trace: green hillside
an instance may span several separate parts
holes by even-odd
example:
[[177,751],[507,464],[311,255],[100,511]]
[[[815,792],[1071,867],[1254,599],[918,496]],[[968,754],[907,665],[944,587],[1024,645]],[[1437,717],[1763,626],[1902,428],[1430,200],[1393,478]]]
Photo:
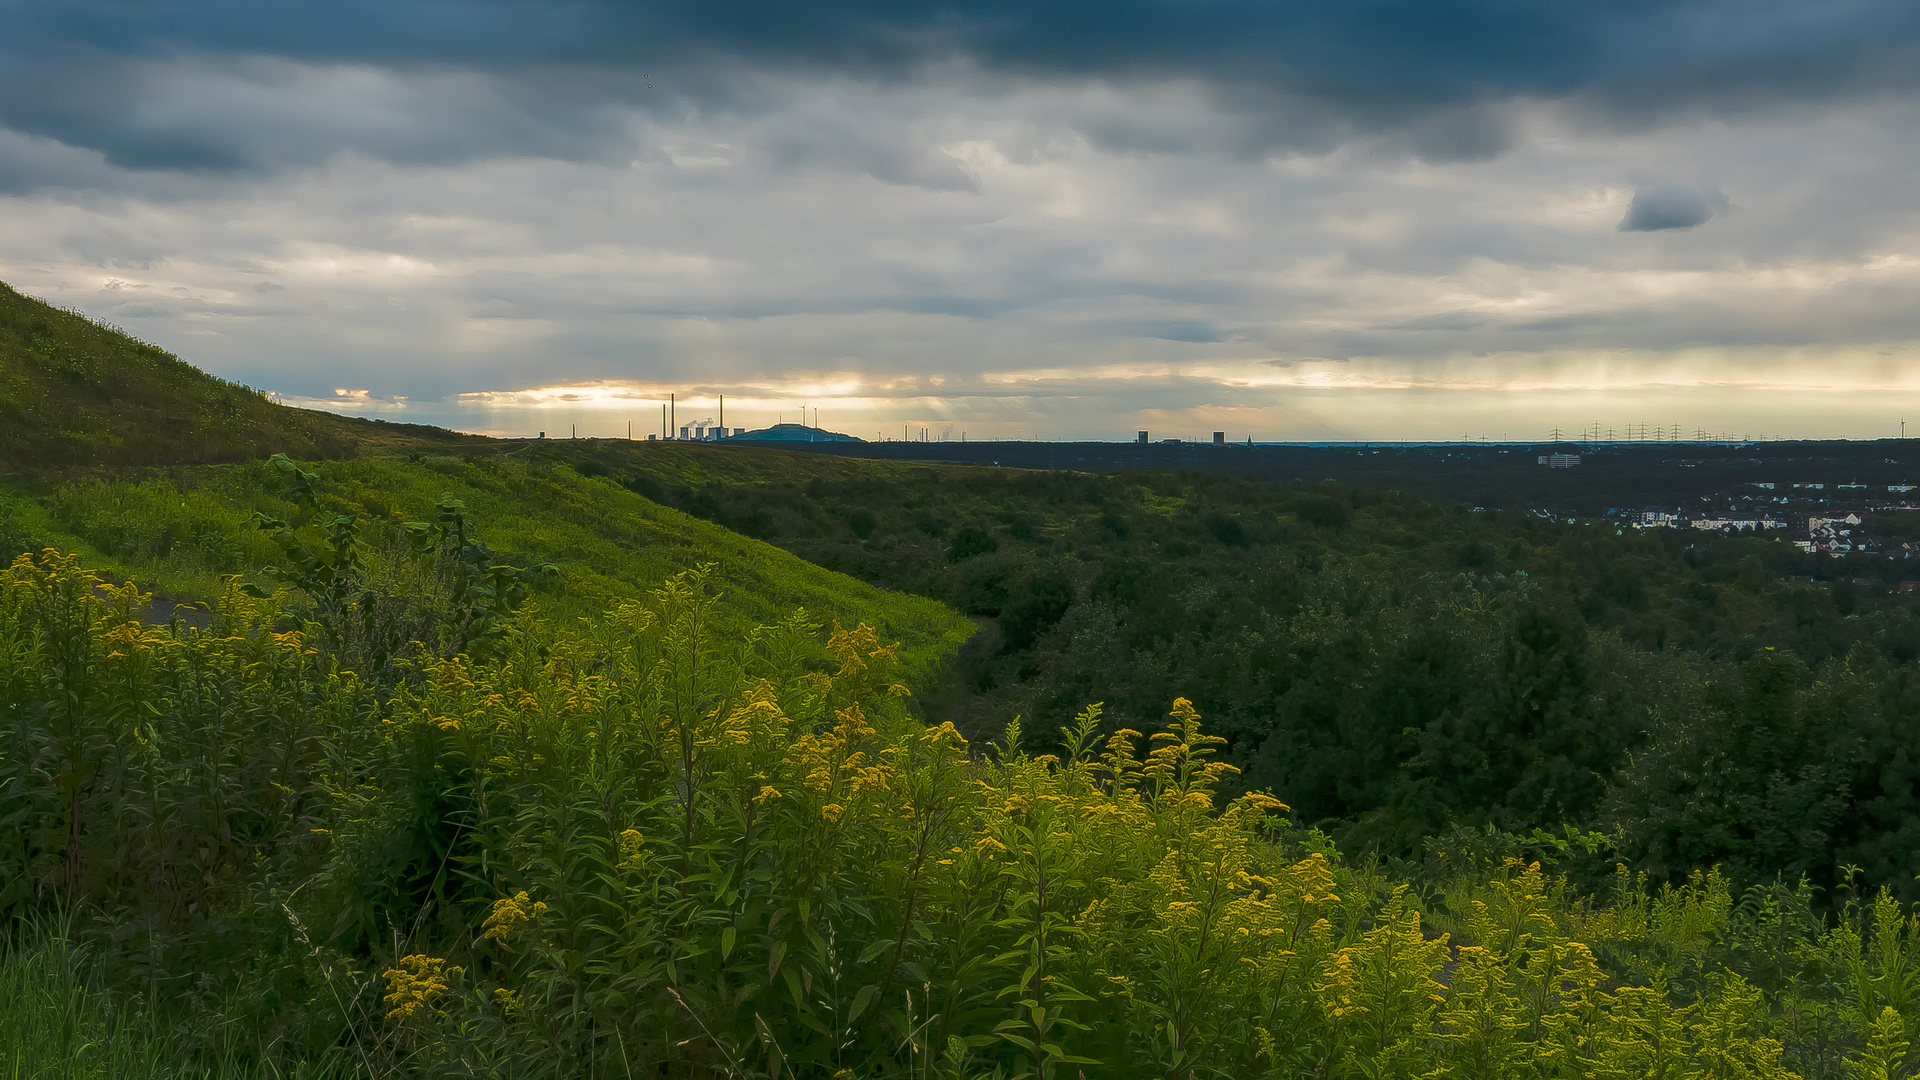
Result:
[[[15,474],[0,482],[0,555],[53,547],[82,553],[95,567],[155,590],[167,605],[209,600],[221,594],[224,576],[241,573],[264,585],[260,570],[280,556],[272,539],[252,525],[256,512],[306,526],[341,513],[367,519],[373,545],[400,546],[404,521],[429,519],[442,498],[462,500],[485,541],[505,559],[560,568],[538,603],[566,619],[599,615],[617,600],[637,598],[679,571],[712,562],[725,597],[717,611],[722,625],[741,635],[803,609],[818,622],[867,623],[902,643],[910,671],[932,683],[974,624],[936,602],[885,590],[841,575],[542,457],[533,461],[524,448],[428,427],[386,424],[277,405],[251,389],[210,376],[165,351],[0,285],[0,474]],[[322,460],[319,506],[303,510],[261,461],[276,452],[307,462]]]
[[270,537],[250,525],[253,513],[307,524],[342,512],[367,519],[374,545],[399,545],[399,521],[431,519],[436,503],[447,496],[463,502],[485,541],[505,559],[522,564],[553,563],[559,577],[538,602],[552,614],[568,619],[600,614],[618,600],[638,598],[675,573],[706,563],[718,564],[714,580],[724,593],[718,619],[735,634],[778,622],[798,608],[820,623],[867,624],[903,646],[903,659],[914,676],[930,682],[974,629],[973,623],[934,600],[886,590],[816,566],[798,557],[550,462],[529,462],[505,455],[475,458],[418,455],[408,458],[370,456],[317,465],[322,490],[318,510],[304,513],[267,467],[259,463],[140,470],[47,483],[22,479],[0,489],[0,545],[6,555],[49,547],[81,552],[93,564],[155,590],[170,602],[218,597],[224,575],[256,573],[279,556]]
[[282,409],[112,331],[7,293],[6,439],[0,471],[0,1076],[353,1080],[817,1077],[850,1080],[1526,1077],[1911,1078],[1910,1032],[1920,1020],[1920,750],[1920,602],[1895,590],[1893,565],[1814,585],[1825,564],[1761,537],[1653,536],[1438,505],[1394,492],[1171,473],[1087,473],[866,462],[742,446],[469,440]]
[[283,451],[304,458],[335,458],[382,446],[470,443],[478,440],[436,428],[386,424],[273,404],[257,391],[210,376],[167,352],[71,312],[61,310],[0,284],[0,470],[55,466],[143,465],[244,460]]

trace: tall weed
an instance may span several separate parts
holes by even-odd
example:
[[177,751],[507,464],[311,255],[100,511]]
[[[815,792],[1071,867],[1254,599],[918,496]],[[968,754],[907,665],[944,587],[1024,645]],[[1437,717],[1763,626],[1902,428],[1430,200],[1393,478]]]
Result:
[[[0,571],[0,669],[7,774],[0,783],[0,901],[10,919],[72,919],[106,995],[44,1013],[75,1018],[146,1007],[180,1037],[169,1068],[349,1069],[366,1076],[1246,1077],[1903,1075],[1919,980],[1913,916],[1885,895],[1845,901],[1837,921],[1818,917],[1804,886],[1735,894],[1715,871],[1655,891],[1623,869],[1608,896],[1582,890],[1508,840],[1440,851],[1418,882],[1347,860],[1265,793],[1222,797],[1234,771],[1184,699],[1156,731],[1102,734],[1097,706],[1061,731],[1059,754],[1035,754],[1017,721],[989,748],[915,718],[898,648],[866,626],[819,626],[803,613],[743,636],[726,634],[715,576],[697,568],[595,618],[567,625],[510,612],[483,656],[426,648],[394,657],[378,686],[315,628],[287,629],[283,597],[229,587],[205,629],[143,622],[138,589],[103,584],[72,556],[49,552]],[[73,983],[46,976],[42,993],[75,1002]],[[16,945],[7,963],[58,972]]]

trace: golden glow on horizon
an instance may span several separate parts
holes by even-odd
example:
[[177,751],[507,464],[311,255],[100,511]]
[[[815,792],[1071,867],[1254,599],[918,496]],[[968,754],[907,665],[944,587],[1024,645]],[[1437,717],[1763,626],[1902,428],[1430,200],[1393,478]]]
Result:
[[1141,427],[1169,437],[1204,437],[1216,429],[1264,441],[1339,439],[1543,438],[1555,425],[1569,432],[1610,419],[1619,432],[1634,423],[1748,436],[1866,438],[1897,430],[1901,397],[1920,392],[1920,344],[1901,342],[1827,348],[1701,348],[1671,352],[1603,350],[1458,356],[1420,362],[1377,358],[1219,359],[1191,363],[1137,362],[1041,367],[968,375],[872,377],[850,372],[818,372],[730,387],[611,380],[463,393],[439,402],[410,401],[355,387],[331,399],[280,398],[291,405],[412,420],[494,435],[546,433],[608,436],[660,434],[660,407],[676,394],[675,422],[717,419],[724,392],[727,426],[754,429],[803,420],[866,439],[972,438],[1123,439]]

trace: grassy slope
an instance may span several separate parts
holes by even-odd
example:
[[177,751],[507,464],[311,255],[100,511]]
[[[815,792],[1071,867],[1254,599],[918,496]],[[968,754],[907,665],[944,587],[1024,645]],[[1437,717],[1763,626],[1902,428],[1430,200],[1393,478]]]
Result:
[[208,597],[228,573],[256,573],[278,553],[249,522],[254,511],[293,521],[299,514],[257,461],[278,451],[302,460],[337,459],[319,468],[332,506],[383,521],[426,518],[443,494],[464,500],[487,541],[507,559],[559,564],[562,585],[542,602],[558,615],[597,614],[613,599],[638,596],[681,569],[717,562],[726,622],[740,633],[805,608],[817,621],[868,622],[903,643],[910,670],[930,680],[974,629],[972,623],[936,602],[864,584],[552,461],[555,455],[433,428],[384,424],[276,405],[250,389],[212,377],[162,350],[0,285],[0,478],[0,539],[3,555],[47,545],[72,549],[177,601]]
[[0,285],[0,470],[44,467],[142,465],[244,460],[283,451],[307,458],[338,458],[376,447],[476,443],[478,439],[434,428],[378,423],[278,405],[252,390],[208,375],[163,350]]
[[[972,622],[933,600],[885,590],[813,565],[791,554],[646,500],[607,481],[582,476],[570,468],[499,455],[475,459],[417,454],[413,459],[371,456],[317,466],[328,509],[356,512],[376,521],[425,518],[443,494],[463,500],[487,542],[509,560],[559,564],[561,587],[541,603],[560,617],[602,612],[612,599],[639,596],[670,575],[701,563],[717,563],[716,580],[726,596],[723,616],[735,633],[773,622],[802,607],[818,621],[867,622],[899,642],[911,673],[930,680],[974,629]],[[0,491],[0,540],[15,548],[48,545],[69,548],[175,599],[208,596],[224,574],[254,572],[277,555],[270,542],[248,525],[253,511],[292,520],[298,513],[260,464],[146,470],[37,486],[22,481]]]

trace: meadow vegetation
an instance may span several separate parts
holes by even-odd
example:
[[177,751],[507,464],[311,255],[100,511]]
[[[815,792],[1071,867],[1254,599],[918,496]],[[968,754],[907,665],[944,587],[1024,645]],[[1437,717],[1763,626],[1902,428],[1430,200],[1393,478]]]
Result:
[[901,643],[908,673],[932,683],[975,626],[936,601],[894,592],[843,576],[569,469],[511,454],[469,457],[416,453],[403,457],[374,455],[310,466],[318,485],[305,490],[295,475],[263,463],[122,470],[109,474],[26,474],[0,483],[0,551],[6,557],[51,546],[78,553],[116,581],[136,577],[159,598],[163,615],[184,602],[183,619],[201,621],[192,604],[221,595],[227,576],[239,574],[258,586],[273,583],[260,570],[282,560],[280,544],[253,523],[258,515],[295,524],[310,544],[321,544],[324,526],[343,516],[357,522],[358,542],[372,561],[391,564],[411,547],[410,522],[433,520],[446,499],[459,502],[476,538],[509,563],[554,566],[554,572],[534,585],[542,610],[559,622],[601,615],[617,602],[639,598],[667,576],[710,562],[716,564],[715,581],[730,597],[720,616],[725,633],[743,634],[803,607],[822,620],[865,621]]
[[[55,1078],[317,1077],[1334,1078],[1890,1078],[1916,1075],[1907,1032],[1920,1016],[1915,607],[1877,581],[1806,581],[1832,569],[1762,540],[1639,536],[1439,505],[1389,491],[1162,473],[1103,476],[866,462],[731,447],[431,442],[388,426],[299,417],[101,327],[0,293],[0,526],[0,1075]],[[144,409],[183,418],[153,436],[115,433]]]
[[[1903,1076],[1920,974],[1920,925],[1888,894],[1848,896],[1825,912],[1804,885],[1734,890],[1717,870],[1661,887],[1619,865],[1606,889],[1582,894],[1554,866],[1603,850],[1602,836],[1460,832],[1436,842],[1411,876],[1347,858],[1267,794],[1221,795],[1232,770],[1188,701],[1150,729],[1102,735],[1097,706],[1058,731],[1057,753],[1032,755],[1017,723],[984,748],[914,717],[897,649],[864,625],[824,627],[799,613],[742,637],[715,633],[723,601],[707,569],[684,572],[593,620],[558,624],[515,610],[482,658],[424,649],[363,672],[346,666],[356,647],[313,620],[289,620],[289,595],[231,583],[204,629],[147,623],[137,586],[106,586],[75,557],[47,551],[0,572],[0,685],[7,714],[0,904],[14,927],[41,928],[9,949],[0,1042],[17,1074],[70,1045],[51,1075],[668,1076]],[[423,544],[410,572],[416,584],[462,573]]]
[[992,736],[1011,715],[1029,718],[1029,751],[1051,751],[1054,729],[1090,702],[1105,702],[1105,727],[1146,730],[1176,697],[1194,701],[1240,771],[1227,790],[1271,790],[1349,848],[1414,860],[1430,838],[1459,825],[1523,832],[1566,825],[1607,833],[1634,864],[1669,882],[1718,864],[1741,886],[1802,878],[1832,896],[1848,864],[1912,901],[1920,852],[1920,704],[1913,663],[1920,650],[1920,608],[1892,590],[1899,570],[1883,561],[1867,572],[1768,538],[1634,533],[1432,503],[1402,494],[1328,484],[1276,485],[1216,475],[1130,472],[1104,475],[895,464],[731,448],[580,443],[539,449],[554,460],[874,583],[943,600],[989,627],[964,652],[937,712],[971,737]]

